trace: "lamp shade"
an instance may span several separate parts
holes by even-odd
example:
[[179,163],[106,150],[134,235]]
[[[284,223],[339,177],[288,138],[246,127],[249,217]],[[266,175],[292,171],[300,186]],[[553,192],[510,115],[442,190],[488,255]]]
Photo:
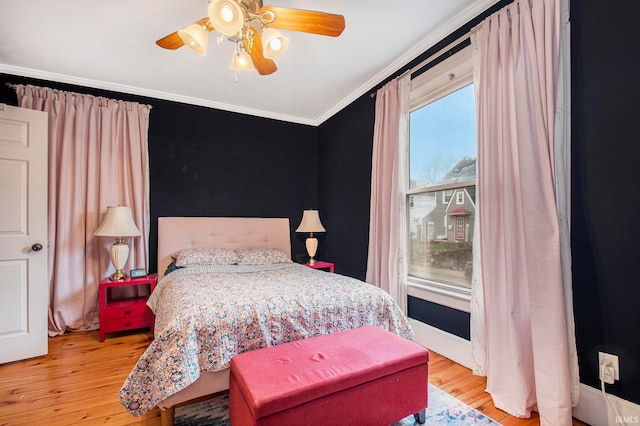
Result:
[[192,24],[178,31],[178,35],[187,46],[201,56],[205,55],[208,43],[208,30],[204,27],[198,24]]
[[234,53],[232,57],[231,62],[229,66],[230,69],[246,71],[251,71],[256,70],[250,55],[245,51],[240,51]]
[[304,210],[302,219],[300,224],[296,230],[296,232],[311,232],[309,233],[318,232],[326,232],[326,230],[323,226],[320,220],[319,215],[317,210]]
[[245,23],[245,18],[244,13],[239,4],[232,0],[213,0],[208,7],[208,13],[209,19],[214,28],[226,36],[232,36],[238,33],[243,27]]
[[106,214],[101,225],[93,235],[99,236],[122,237],[127,237],[140,236],[141,234],[134,222],[130,208],[125,206],[108,206]]
[[267,28],[262,32],[263,54],[264,58],[273,59],[285,52],[287,48],[289,43],[289,39],[273,28]]

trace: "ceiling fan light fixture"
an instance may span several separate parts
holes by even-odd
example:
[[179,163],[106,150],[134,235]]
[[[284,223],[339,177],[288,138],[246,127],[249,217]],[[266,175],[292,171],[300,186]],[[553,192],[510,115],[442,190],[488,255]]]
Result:
[[205,56],[208,43],[208,31],[205,27],[198,24],[192,24],[178,31],[178,34],[186,46],[190,48],[200,56]]
[[195,22],[200,28],[194,25],[172,33],[155,41],[158,46],[165,49],[176,50],[186,44],[200,55],[204,55],[208,42],[208,32],[216,30],[221,34],[216,38],[220,46],[225,39],[236,45],[236,53],[232,58],[230,67],[235,70],[257,70],[260,75],[269,75],[278,70],[273,59],[286,52],[290,40],[274,29],[294,31],[325,36],[337,37],[344,31],[345,21],[343,15],[316,11],[283,7],[263,6],[263,0],[207,0],[209,3],[207,16]]
[[232,0],[213,0],[208,7],[208,13],[209,19],[214,28],[226,36],[232,36],[241,31],[245,23],[245,16],[242,7],[236,2]]
[[266,28],[262,34],[263,54],[264,58],[273,59],[281,55],[288,49],[289,39],[273,28]]
[[231,62],[229,66],[230,69],[246,71],[252,71],[256,70],[256,69],[250,56],[246,51],[239,51],[233,54]]

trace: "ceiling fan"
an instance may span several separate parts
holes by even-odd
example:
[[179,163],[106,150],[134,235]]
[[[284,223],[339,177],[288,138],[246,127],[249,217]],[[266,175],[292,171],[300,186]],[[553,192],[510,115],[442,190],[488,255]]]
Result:
[[256,70],[262,75],[272,74],[277,68],[273,60],[287,49],[289,40],[276,29],[280,29],[336,37],[342,33],[345,27],[345,21],[342,15],[314,11],[268,6],[263,6],[262,0],[211,0],[208,9],[208,16],[182,29],[172,33],[156,41],[157,46],[167,49],[174,50],[186,45],[200,55],[205,55],[208,42],[208,33],[217,29],[222,35],[217,39],[220,45],[225,38],[237,46],[229,68],[237,70]]

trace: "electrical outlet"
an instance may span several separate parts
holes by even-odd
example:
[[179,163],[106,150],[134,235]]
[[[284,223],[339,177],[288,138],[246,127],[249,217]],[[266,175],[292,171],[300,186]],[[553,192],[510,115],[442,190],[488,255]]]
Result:
[[[619,380],[619,365],[618,356],[605,353],[599,352],[599,364],[599,378],[607,383],[612,384],[617,380]],[[608,369],[605,365],[603,378],[603,364],[608,361],[610,363],[610,367]]]

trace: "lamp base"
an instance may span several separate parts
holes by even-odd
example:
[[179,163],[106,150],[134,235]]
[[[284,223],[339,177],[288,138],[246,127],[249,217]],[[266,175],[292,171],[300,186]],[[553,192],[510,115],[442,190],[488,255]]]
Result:
[[129,253],[129,249],[128,245],[123,242],[121,237],[118,237],[116,241],[110,248],[110,255],[112,263],[116,270],[111,276],[110,279],[113,281],[117,281],[122,280],[127,277],[123,270],[124,266],[128,258]]
[[316,260],[314,259],[315,253],[316,255],[318,244],[318,239],[314,237],[310,237],[306,239],[305,243],[308,255],[309,255],[309,262],[307,262],[311,265],[315,264]]
[[121,270],[117,270],[110,276],[110,280],[113,281],[121,281],[127,278],[128,277],[126,273],[125,273]]

